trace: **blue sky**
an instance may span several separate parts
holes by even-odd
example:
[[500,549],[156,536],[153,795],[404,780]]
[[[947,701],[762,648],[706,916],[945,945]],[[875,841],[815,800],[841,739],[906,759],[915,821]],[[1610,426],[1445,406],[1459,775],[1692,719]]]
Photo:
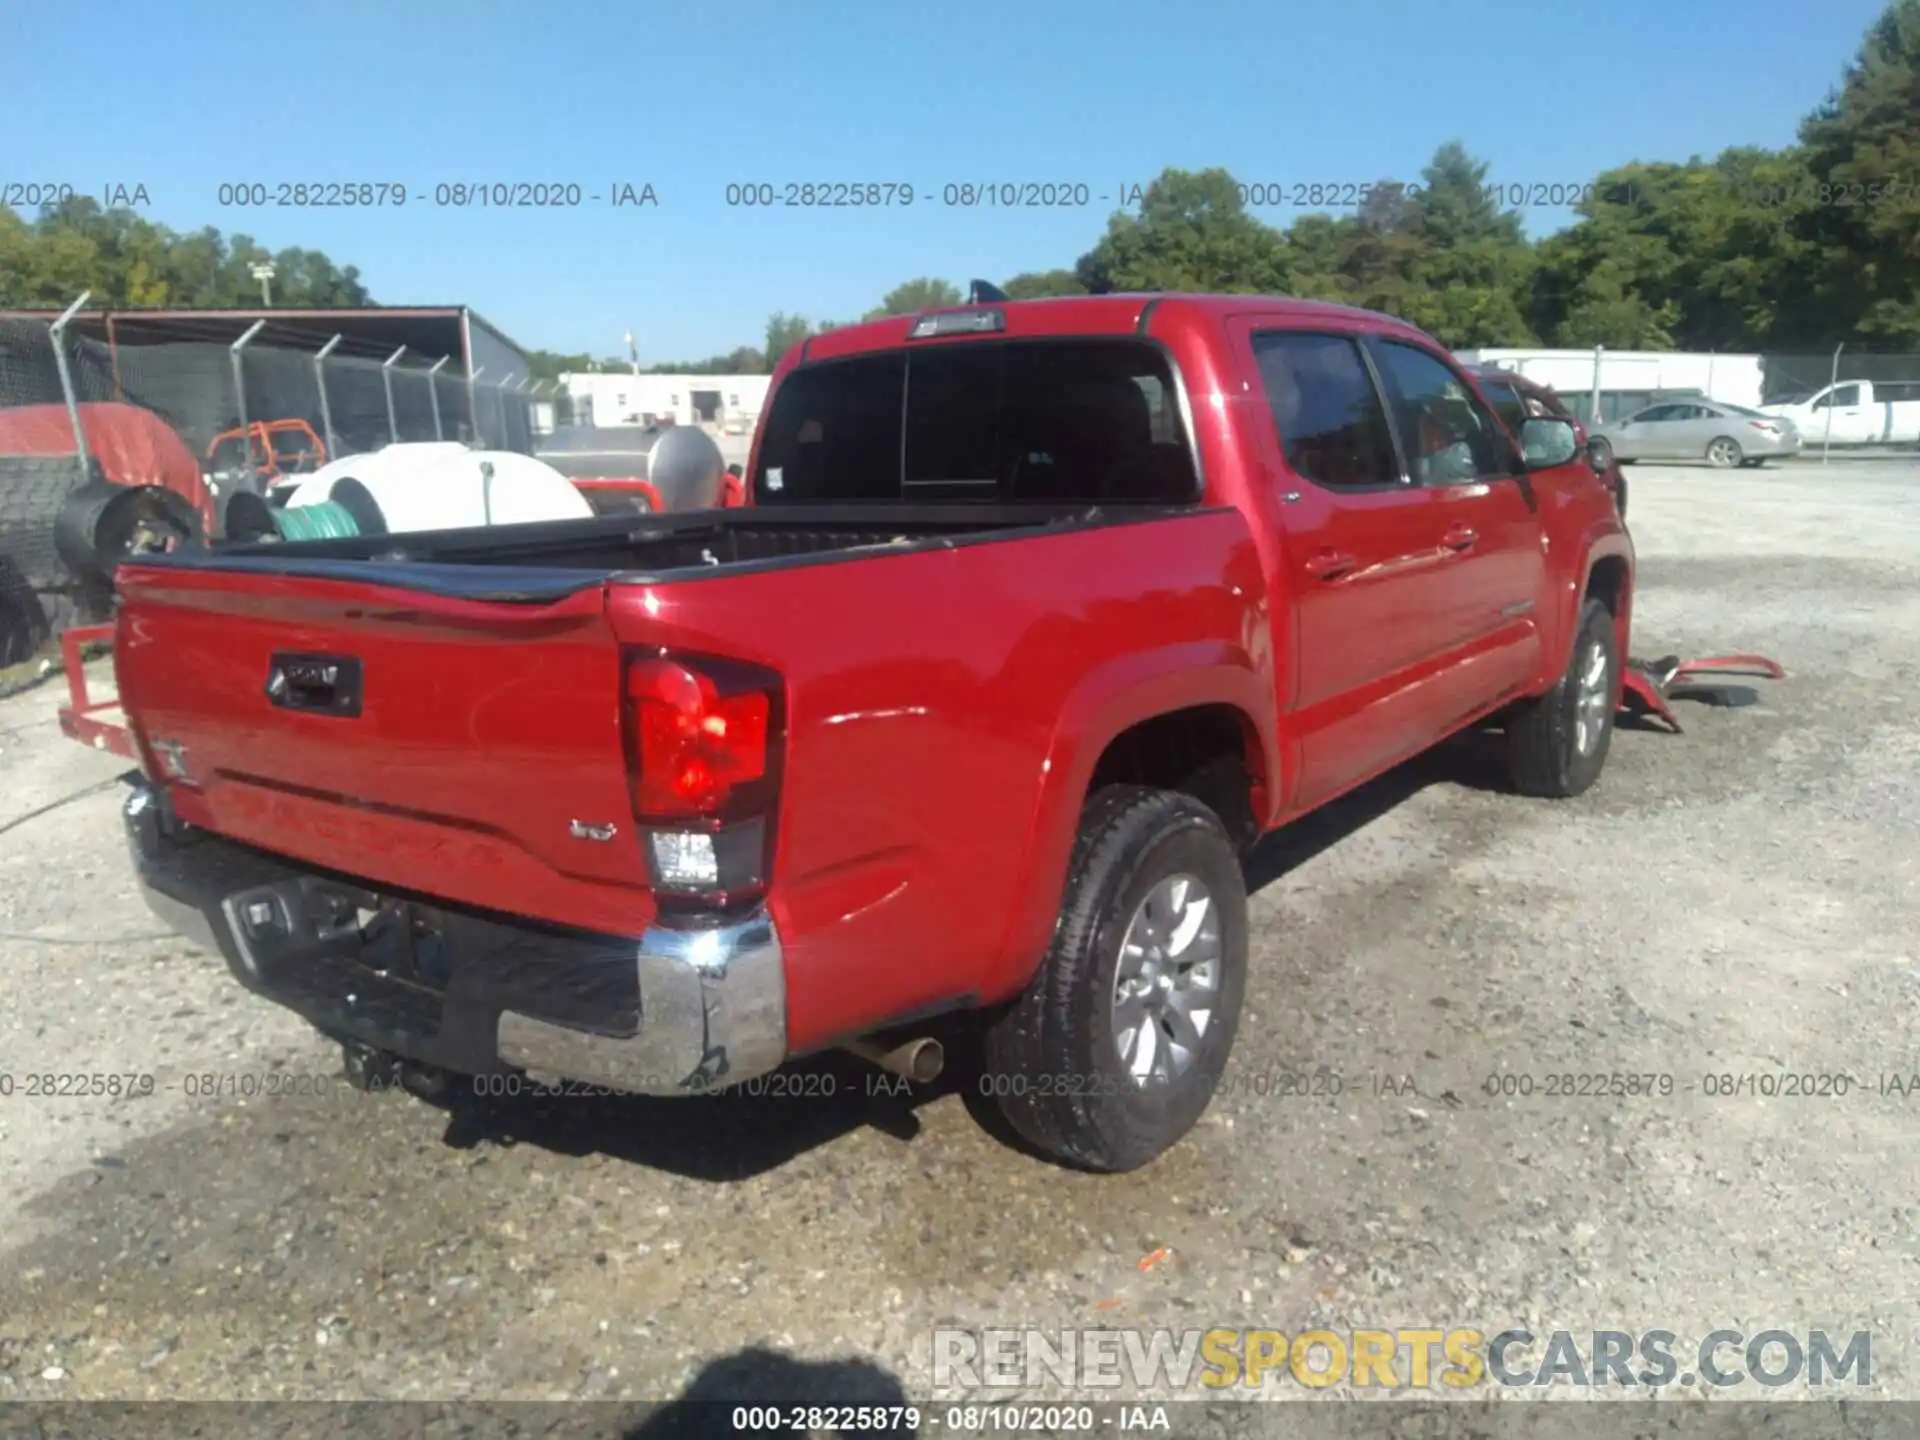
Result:
[[[1098,238],[1120,186],[1147,181],[1163,167],[1225,165],[1243,182],[1347,184],[1416,177],[1438,142],[1459,137],[1502,184],[1578,183],[1626,159],[1683,159],[1738,143],[1780,145],[1841,75],[1882,0],[1659,0],[1320,0],[1250,0],[808,3],[506,5],[488,0],[96,3],[0,0],[9,51],[0,181],[145,185],[151,218],[183,230],[209,224],[357,264],[380,303],[469,303],[525,346],[615,354],[631,326],[644,360],[691,359],[759,340],[769,311],[850,319],[901,280],[928,273],[963,282],[1069,264]],[[658,207],[506,211],[434,207],[438,183],[548,180],[607,197],[615,184],[653,185]],[[221,183],[304,181],[400,181],[412,198],[400,210],[250,210],[219,205]],[[727,183],[809,181],[910,183],[912,207],[851,210],[729,208]],[[950,208],[942,187],[972,181],[1086,184],[1092,203],[1081,209]],[[1535,233],[1566,223],[1564,210],[1529,213]]]

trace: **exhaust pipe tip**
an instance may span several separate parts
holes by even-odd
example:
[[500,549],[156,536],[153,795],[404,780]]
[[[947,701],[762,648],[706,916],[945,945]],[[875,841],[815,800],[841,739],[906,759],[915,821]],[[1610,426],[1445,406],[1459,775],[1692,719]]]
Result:
[[921,1037],[884,1049],[871,1041],[863,1040],[850,1043],[845,1048],[854,1054],[881,1068],[915,1083],[926,1084],[936,1079],[944,1070],[944,1047],[939,1041],[930,1037]]

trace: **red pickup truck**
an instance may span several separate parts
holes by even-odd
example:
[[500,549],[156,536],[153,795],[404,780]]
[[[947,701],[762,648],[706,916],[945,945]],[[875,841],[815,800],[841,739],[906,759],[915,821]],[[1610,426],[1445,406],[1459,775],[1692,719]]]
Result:
[[519,1074],[663,1095],[725,1087],[834,1046],[926,1073],[926,1025],[949,1011],[978,1012],[988,1089],[1035,1147],[1073,1166],[1128,1170],[1171,1146],[1204,1112],[1235,1038],[1249,948],[1241,852],[1260,836],[1477,721],[1503,724],[1520,793],[1571,797],[1592,784],[1606,759],[1629,631],[1634,552],[1573,422],[1539,416],[1511,433],[1443,349],[1394,318],[1326,304],[1242,296],[1115,295],[975,305],[867,323],[813,338],[782,359],[748,466],[746,508],[198,551],[130,563],[119,571],[116,672],[146,776],[125,807],[137,867],[153,907],[221,952],[242,984],[299,1012],[358,1054],[452,1075]]

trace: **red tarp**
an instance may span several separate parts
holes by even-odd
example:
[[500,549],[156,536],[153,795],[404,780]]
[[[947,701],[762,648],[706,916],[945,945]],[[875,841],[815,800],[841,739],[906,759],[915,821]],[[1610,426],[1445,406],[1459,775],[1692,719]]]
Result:
[[[176,432],[157,414],[140,406],[115,402],[83,402],[78,406],[89,452],[111,482],[129,486],[158,485],[180,494],[199,513],[208,534],[213,532],[215,518],[211,498],[195,456]],[[65,406],[48,404],[0,409],[0,455],[48,457],[74,454],[74,435]]]

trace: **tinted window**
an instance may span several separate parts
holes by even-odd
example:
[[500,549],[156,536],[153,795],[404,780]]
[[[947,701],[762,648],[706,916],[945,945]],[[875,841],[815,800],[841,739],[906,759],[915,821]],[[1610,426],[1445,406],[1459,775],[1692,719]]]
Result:
[[1482,379],[1481,389],[1499,417],[1509,430],[1517,434],[1531,412],[1525,399],[1509,382]]
[[1133,341],[955,342],[825,363],[793,371],[773,396],[754,485],[756,502],[772,504],[847,500],[920,502],[1175,503],[1193,499],[1198,487],[1166,360],[1157,348]]
[[1507,471],[1503,459],[1506,448],[1489,416],[1450,368],[1426,352],[1401,343],[1384,342],[1378,347],[1388,382],[1396,395],[1396,419],[1416,483],[1431,485],[1457,483]]
[[1296,474],[1324,486],[1350,488],[1399,483],[1399,470],[1383,402],[1352,339],[1330,334],[1267,332],[1253,336],[1254,355],[1287,464]]
[[1888,382],[1875,384],[1875,397],[1877,401],[1904,403],[1920,400],[1920,382]]
[[1824,396],[1814,402],[1813,408],[1820,409],[1830,406],[1843,407],[1858,406],[1861,402],[1861,388],[1857,383],[1839,387],[1828,396]]
[[1650,407],[1630,417],[1633,423],[1659,422],[1677,418],[1677,413],[1681,407],[1668,404]]

